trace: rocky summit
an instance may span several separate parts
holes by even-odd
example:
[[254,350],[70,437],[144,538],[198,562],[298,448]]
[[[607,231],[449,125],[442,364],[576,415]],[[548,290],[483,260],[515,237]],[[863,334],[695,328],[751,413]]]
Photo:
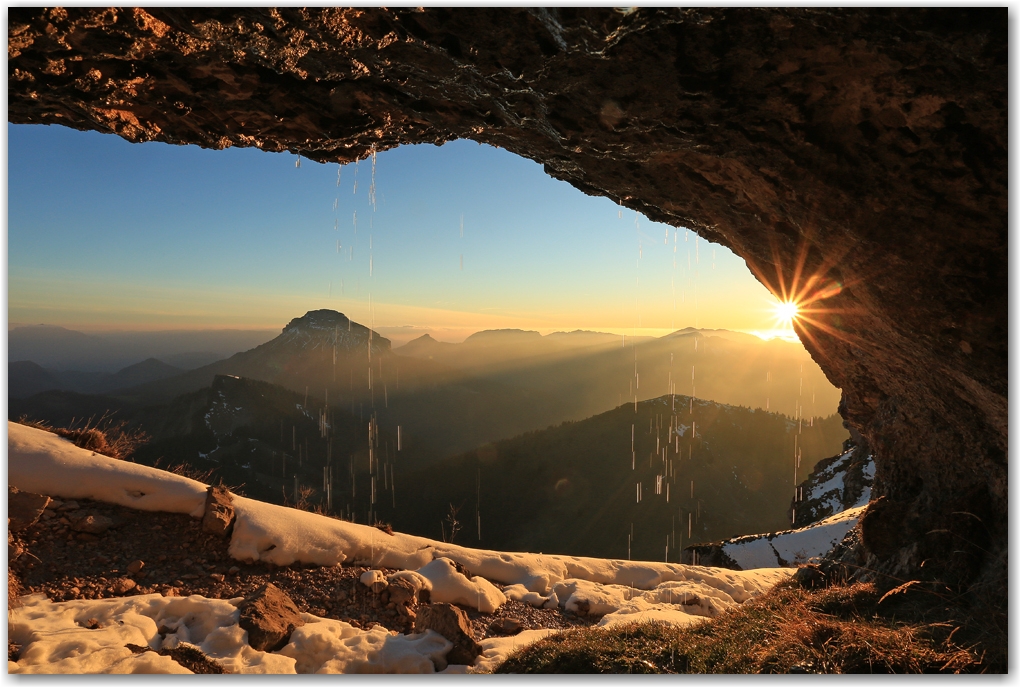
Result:
[[307,312],[304,316],[292,319],[283,329],[281,336],[271,342],[278,346],[291,346],[298,345],[304,348],[335,348],[345,352],[363,349],[367,352],[366,346],[371,342],[372,354],[385,354],[391,350],[391,342],[365,326],[352,321],[343,314],[333,310],[322,309]]

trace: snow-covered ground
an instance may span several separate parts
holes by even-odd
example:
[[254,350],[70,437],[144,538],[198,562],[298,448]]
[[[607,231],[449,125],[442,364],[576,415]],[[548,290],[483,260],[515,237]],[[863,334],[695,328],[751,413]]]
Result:
[[[472,606],[486,613],[496,609],[509,597],[542,606],[600,614],[602,626],[642,620],[658,620],[684,625],[704,620],[760,594],[791,575],[794,570],[774,567],[740,571],[675,564],[477,550],[399,533],[392,536],[374,528],[235,496],[236,521],[228,550],[233,558],[287,565],[298,562],[332,566],[344,562],[412,571],[432,590],[432,599]],[[160,648],[159,625],[184,627],[163,641],[189,641],[234,672],[433,672],[433,659],[449,650],[449,642],[435,634],[392,635],[380,626],[366,632],[339,621],[305,615],[308,624],[296,631],[289,644],[276,653],[253,651],[237,623],[236,600],[224,601],[195,596],[180,598],[151,595],[114,599],[54,603],[35,595],[11,615],[11,637],[24,644],[18,663],[9,662],[9,672],[170,672],[181,668],[169,658],[129,654],[125,642]],[[144,510],[173,512],[202,517],[207,486],[186,477],[90,453],[51,433],[9,422],[9,483],[19,489],[66,499],[88,498]],[[469,670],[490,670],[511,651],[546,635],[546,631],[531,631],[513,637],[482,640],[483,654]],[[85,630],[78,622],[96,617],[108,630]],[[475,575],[470,579],[456,571],[455,561]],[[509,585],[504,595],[492,582]]]
[[871,482],[874,478],[875,464],[869,455],[862,469],[865,485],[856,503],[844,503],[845,479],[848,468],[853,461],[857,460],[858,448],[854,447],[842,453],[839,457],[813,477],[815,483],[803,495],[803,502],[815,502],[815,510],[836,515],[847,507],[855,508],[869,504],[871,495]]
[[797,564],[816,561],[836,546],[855,525],[867,506],[865,504],[838,513],[808,527],[765,535],[750,535],[729,540],[722,547],[723,552],[745,571],[761,568],[773,568],[778,565],[793,566]]

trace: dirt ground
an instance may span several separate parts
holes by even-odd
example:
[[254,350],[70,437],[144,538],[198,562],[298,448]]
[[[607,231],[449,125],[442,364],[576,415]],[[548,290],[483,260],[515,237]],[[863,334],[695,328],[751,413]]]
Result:
[[[15,544],[25,550],[8,566],[21,585],[21,594],[42,593],[54,601],[103,598],[152,593],[183,596],[196,594],[211,598],[227,599],[246,596],[269,581],[287,593],[302,612],[344,621],[367,630],[377,624],[399,632],[412,632],[412,622],[358,580],[368,568],[355,565],[319,566],[296,564],[284,568],[261,562],[246,564],[228,556],[229,539],[202,532],[200,521],[181,514],[139,511],[99,502],[82,501],[51,504],[38,523],[15,535]],[[471,620],[476,640],[504,634],[493,622],[506,618],[518,621],[521,629],[562,628],[590,625],[598,620],[554,609],[540,609],[509,599],[494,614],[485,614],[464,606]],[[70,526],[74,509],[112,518],[114,525],[102,534],[75,533]]]

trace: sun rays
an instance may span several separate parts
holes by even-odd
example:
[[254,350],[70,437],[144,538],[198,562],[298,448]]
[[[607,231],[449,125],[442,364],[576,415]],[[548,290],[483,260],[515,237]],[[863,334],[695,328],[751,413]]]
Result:
[[[858,337],[842,329],[843,308],[828,300],[841,294],[848,286],[831,275],[843,256],[831,254],[820,256],[812,248],[810,236],[801,236],[797,253],[792,265],[779,249],[780,237],[773,233],[770,237],[773,273],[768,275],[748,260],[748,266],[756,276],[777,298],[769,304],[774,316],[774,328],[770,334],[784,338],[797,338],[814,350],[819,350],[817,335],[829,336],[854,344],[859,344]],[[812,251],[819,257],[809,269],[808,259]]]

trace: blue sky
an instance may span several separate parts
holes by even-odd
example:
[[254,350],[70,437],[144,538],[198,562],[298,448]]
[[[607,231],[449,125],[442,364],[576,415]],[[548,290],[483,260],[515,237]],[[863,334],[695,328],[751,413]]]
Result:
[[370,202],[371,160],[345,166],[327,165],[252,149],[209,150],[156,143],[130,144],[115,136],[80,132],[61,127],[8,125],[8,219],[9,321],[53,324],[82,329],[277,328],[309,309],[331,307],[391,334],[402,325],[452,341],[484,328],[521,327],[545,332],[578,328],[654,335],[689,325],[760,331],[773,327],[772,298],[733,253],[678,230],[674,254],[674,230],[548,177],[537,163],[494,148],[463,140],[440,146],[407,146],[380,153],[376,160],[374,209]]

